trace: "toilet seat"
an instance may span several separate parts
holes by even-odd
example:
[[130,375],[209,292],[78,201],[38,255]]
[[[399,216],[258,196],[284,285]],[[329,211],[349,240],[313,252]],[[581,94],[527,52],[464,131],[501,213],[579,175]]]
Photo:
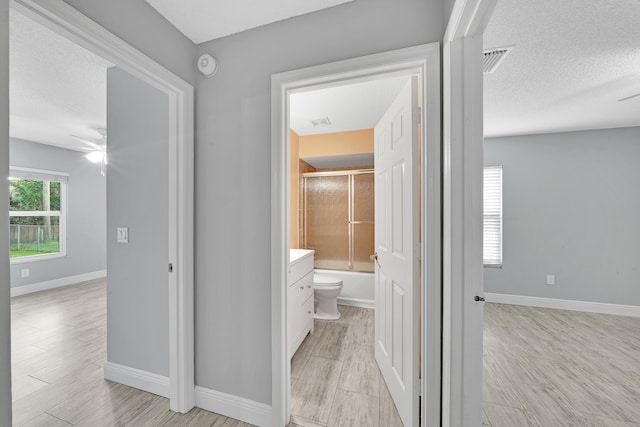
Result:
[[329,288],[337,286],[342,286],[342,280],[338,279],[338,278],[320,274],[314,274],[313,282],[315,287],[325,288]]

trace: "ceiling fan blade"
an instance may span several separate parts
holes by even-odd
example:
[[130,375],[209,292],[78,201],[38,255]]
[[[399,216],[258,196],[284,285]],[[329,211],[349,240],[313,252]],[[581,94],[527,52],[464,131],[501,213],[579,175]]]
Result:
[[94,149],[98,149],[102,147],[101,146],[95,142],[89,140],[75,135],[70,135],[70,136],[75,138],[80,141],[86,144]]

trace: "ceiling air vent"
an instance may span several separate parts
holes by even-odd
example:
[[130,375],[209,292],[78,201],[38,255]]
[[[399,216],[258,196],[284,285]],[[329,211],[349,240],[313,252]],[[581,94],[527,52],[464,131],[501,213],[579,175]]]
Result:
[[322,126],[326,126],[331,125],[331,123],[328,117],[323,117],[325,118],[314,119],[310,120],[310,123],[314,126],[312,127]]
[[508,53],[509,53],[514,46],[509,46],[497,48],[492,48],[484,51],[483,64],[483,74],[493,73],[503,61]]

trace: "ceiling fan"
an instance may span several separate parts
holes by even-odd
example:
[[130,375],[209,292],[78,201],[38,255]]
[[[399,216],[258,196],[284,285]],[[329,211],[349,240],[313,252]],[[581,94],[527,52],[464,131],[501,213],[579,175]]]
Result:
[[96,132],[100,134],[100,138],[92,139],[88,139],[74,135],[70,135],[86,145],[86,147],[81,147],[83,150],[90,151],[84,156],[93,163],[101,163],[101,173],[104,177],[106,174],[106,170],[107,158],[106,154],[107,132],[105,128],[95,128]]

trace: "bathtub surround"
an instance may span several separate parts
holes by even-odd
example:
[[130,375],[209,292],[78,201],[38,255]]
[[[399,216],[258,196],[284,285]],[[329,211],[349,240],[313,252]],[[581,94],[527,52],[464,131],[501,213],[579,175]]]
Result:
[[374,282],[375,280],[374,273],[329,270],[315,269],[315,273],[320,274],[331,274],[338,275],[343,282],[343,288],[338,300],[339,304],[374,309],[375,286]]

